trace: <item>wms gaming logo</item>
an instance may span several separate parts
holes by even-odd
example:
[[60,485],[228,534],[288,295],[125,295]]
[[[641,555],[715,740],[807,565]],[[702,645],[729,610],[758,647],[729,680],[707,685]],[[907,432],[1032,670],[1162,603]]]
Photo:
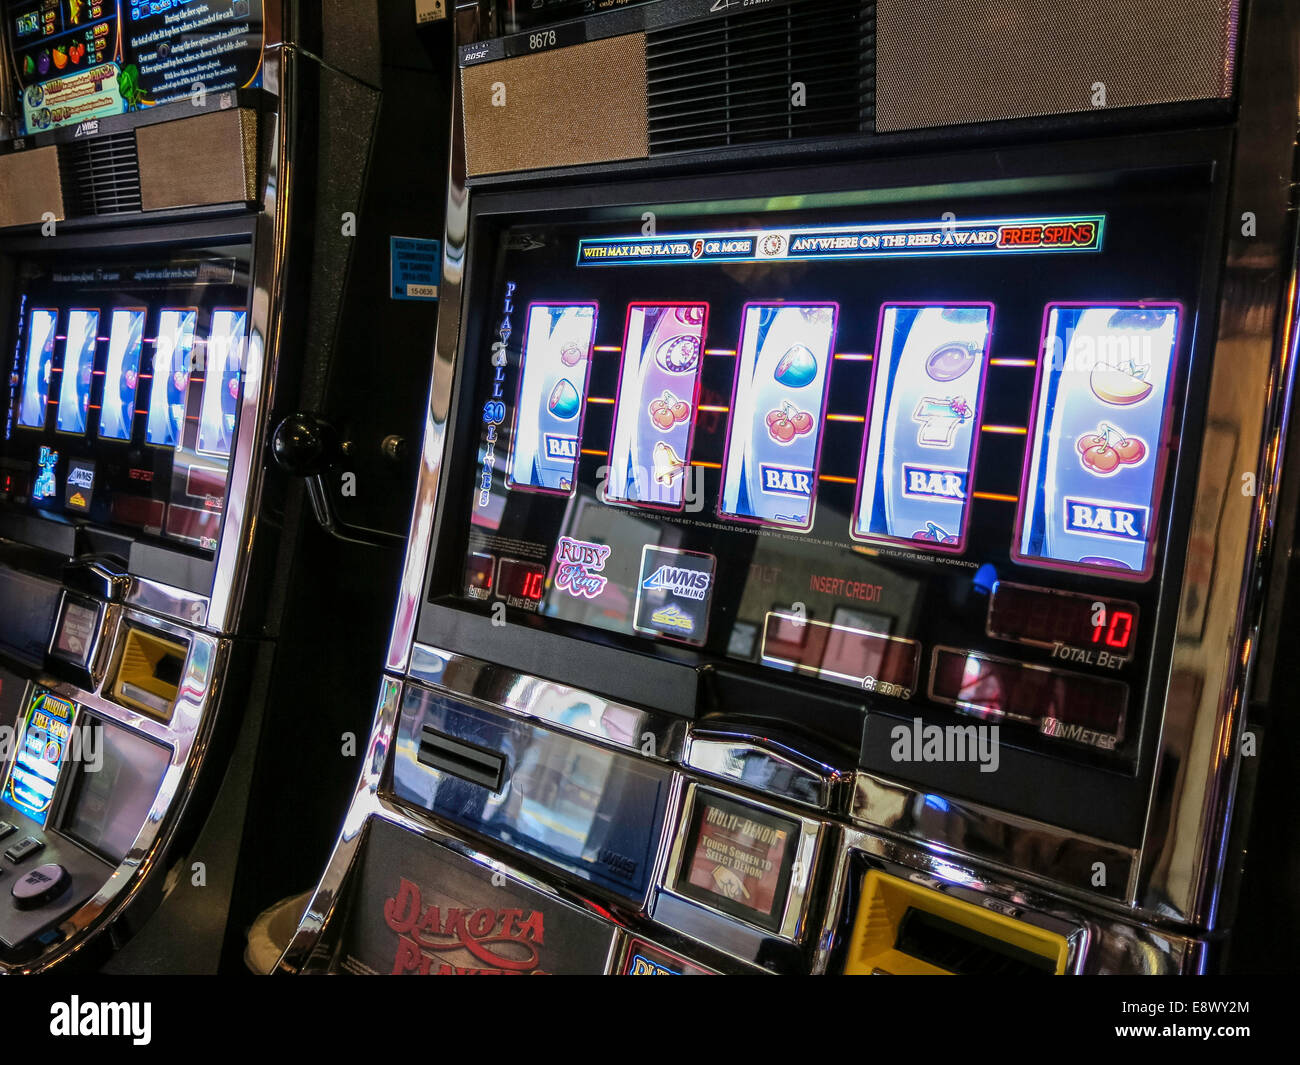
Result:
[[711,573],[701,571],[662,565],[641,583],[642,588],[648,590],[664,590],[675,596],[686,599],[701,601],[707,597],[711,583]]

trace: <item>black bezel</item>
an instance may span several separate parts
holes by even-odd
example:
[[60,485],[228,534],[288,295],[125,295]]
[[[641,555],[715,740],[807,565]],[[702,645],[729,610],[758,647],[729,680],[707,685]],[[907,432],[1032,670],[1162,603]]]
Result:
[[[128,573],[202,595],[211,594],[221,539],[232,507],[224,507],[216,547],[209,553],[171,541],[76,519],[39,514],[24,505],[4,504],[0,506],[0,537],[66,555],[70,538],[80,553],[85,539],[120,541],[129,549]],[[0,296],[4,307],[13,307],[19,281],[11,264],[28,259],[69,260],[101,254],[121,254],[121,249],[130,248],[132,256],[143,259],[206,246],[247,246],[250,264],[257,254],[254,218],[246,216],[217,221],[176,223],[165,226],[85,231],[51,237],[26,236],[7,239],[0,247]],[[22,324],[12,312],[6,312],[5,351],[11,353]],[[250,282],[245,306],[252,311],[253,289]],[[236,457],[232,453],[227,476],[228,491]]]
[[[971,719],[920,703],[891,706],[888,701],[782,674],[781,684],[824,706],[843,708],[825,716],[831,731],[812,729],[840,746],[860,746],[859,766],[1065,827],[1086,835],[1136,846],[1140,842],[1164,694],[1175,612],[1181,582],[1165,578],[1181,572],[1186,547],[1168,532],[1186,526],[1191,510],[1200,449],[1182,446],[1166,474],[1165,513],[1157,570],[1159,608],[1149,620],[1145,707],[1133,707],[1131,757],[1118,764],[1091,751],[1055,744],[1051,750],[1004,739],[1000,773],[980,774],[976,765],[937,763],[901,765],[889,760],[889,730],[916,717],[942,725]],[[454,594],[463,564],[463,537],[448,515],[448,499],[463,498],[478,444],[469,434],[475,403],[463,384],[474,372],[492,316],[470,313],[489,299],[497,261],[491,251],[469,255],[462,293],[462,325],[430,553],[416,640],[459,653],[487,656],[505,666],[682,716],[751,717],[726,690],[751,693],[765,680],[735,663],[717,662],[688,648],[656,644],[548,619],[545,631],[535,616],[514,616],[502,627],[462,605]],[[952,153],[830,167],[690,177],[674,181],[476,192],[471,201],[469,240],[474,249],[493,249],[496,233],[527,216],[558,222],[569,209],[639,215],[650,205],[707,203],[721,213],[744,199],[876,189],[921,202],[960,194],[953,187],[969,180],[969,156]],[[1075,142],[1001,152],[997,181],[971,182],[971,195],[1023,187],[1105,185],[1136,171],[1147,179],[1163,170],[1192,174],[1207,191],[1204,249],[1195,302],[1197,312],[1188,319],[1180,386],[1186,397],[1175,440],[1199,441],[1208,376],[1204,368],[1213,348],[1230,134],[1219,130]],[[581,654],[571,641],[580,634]]]

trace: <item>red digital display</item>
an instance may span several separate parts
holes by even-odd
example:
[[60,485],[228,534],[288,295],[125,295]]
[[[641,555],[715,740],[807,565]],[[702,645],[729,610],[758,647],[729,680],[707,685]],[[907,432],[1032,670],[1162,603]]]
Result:
[[1129,688],[1124,683],[956,649],[939,648],[935,649],[929,695],[936,701],[983,714],[1012,719],[1037,726],[1042,734],[1112,750],[1122,735]]
[[544,592],[546,569],[540,565],[503,558],[500,563],[495,591],[496,597],[506,599],[517,598],[535,602],[541,601]]
[[998,581],[991,596],[987,624],[988,634],[993,637],[1052,649],[1062,646],[1095,653],[1089,664],[1106,664],[1101,655],[1126,661],[1132,657],[1137,635],[1138,605],[1130,601]]

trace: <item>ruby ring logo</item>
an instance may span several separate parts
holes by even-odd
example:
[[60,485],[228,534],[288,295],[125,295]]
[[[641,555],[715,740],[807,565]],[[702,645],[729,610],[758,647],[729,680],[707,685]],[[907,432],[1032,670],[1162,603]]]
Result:
[[592,543],[562,536],[557,545],[554,557],[556,568],[555,585],[574,597],[593,599],[602,594],[608,579],[601,574],[611,551],[610,546]]

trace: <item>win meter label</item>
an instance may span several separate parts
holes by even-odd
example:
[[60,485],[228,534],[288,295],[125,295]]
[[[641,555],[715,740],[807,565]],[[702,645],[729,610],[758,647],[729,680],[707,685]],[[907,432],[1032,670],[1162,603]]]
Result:
[[705,643],[716,561],[713,555],[645,544],[643,548],[634,619],[635,631],[698,645]]

